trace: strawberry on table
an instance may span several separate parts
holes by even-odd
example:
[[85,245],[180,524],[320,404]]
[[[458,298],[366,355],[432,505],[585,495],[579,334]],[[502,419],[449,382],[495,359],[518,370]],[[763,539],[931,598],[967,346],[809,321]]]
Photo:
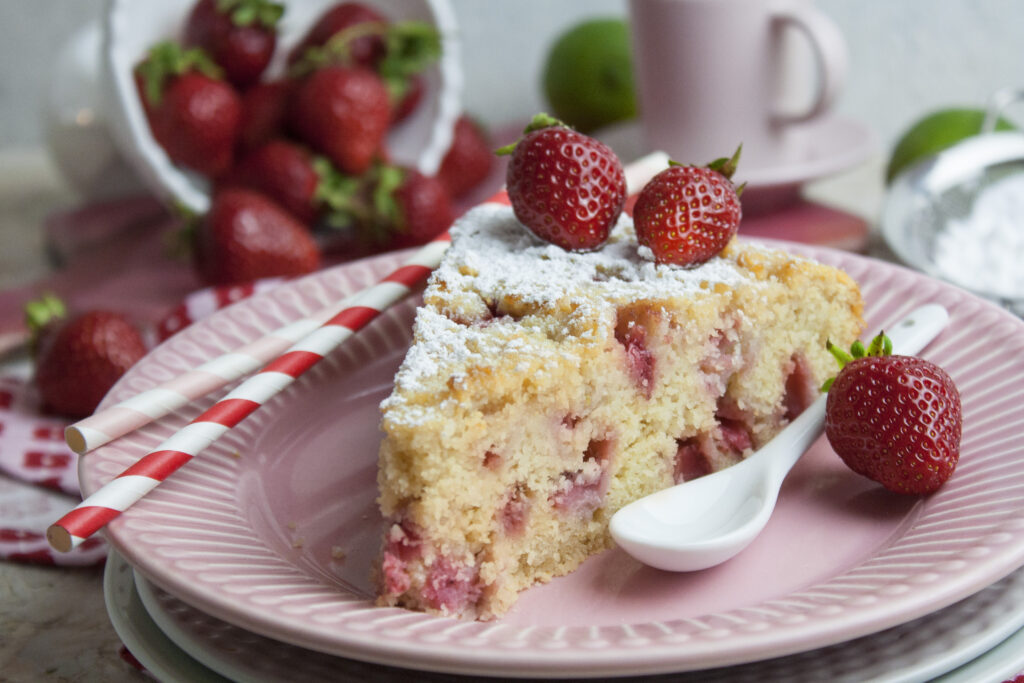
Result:
[[953,380],[941,367],[921,358],[891,354],[891,342],[881,333],[866,349],[856,341],[849,353],[829,344],[829,348],[842,367],[837,376],[826,385],[827,392],[825,432],[832,448],[852,470],[882,484],[889,491],[910,494],[926,494],[937,490],[952,474],[958,462],[962,425],[962,408],[959,393]]
[[257,82],[271,60],[276,46],[277,25],[284,11],[284,5],[266,0],[199,0],[193,8],[186,23],[184,35],[186,45],[203,48],[224,70],[226,79],[237,87],[243,89]]
[[319,264],[319,251],[307,228],[272,200],[254,191],[242,188],[227,188],[216,193],[209,211],[195,229],[194,240],[195,265],[204,282],[214,285],[233,284],[268,277],[302,275],[316,270]]
[[626,198],[625,178],[621,163],[612,150],[599,141],[575,131],[550,116],[539,114],[531,121],[520,141],[499,150],[499,154],[511,154],[506,177],[508,194],[517,219],[540,238],[568,250],[594,250],[604,243],[621,212]]
[[695,266],[705,262],[720,253],[737,232],[742,213],[739,197],[743,187],[735,188],[730,179],[735,170],[741,152],[738,148],[733,157],[719,159],[704,167],[685,165],[670,162],[670,167],[657,175],[643,188],[637,199],[633,213],[638,242],[651,249],[657,262],[682,266]]
[[317,69],[298,84],[290,112],[290,122],[300,138],[317,151],[326,155],[341,171],[351,174],[359,174],[367,170],[383,144],[389,126],[390,116],[389,96],[383,83],[375,73],[365,68],[328,65]]
[[126,317],[116,312],[97,310],[67,317],[63,304],[50,296],[26,305],[26,318],[37,339],[34,344],[35,368],[34,381],[45,410],[73,418],[81,418],[92,414],[103,397],[120,377],[146,353],[146,347],[137,329]]
[[220,78],[221,69],[199,48],[184,50],[176,43],[164,42],[153,47],[145,60],[136,67],[136,80],[153,135],[172,161],[212,178],[221,174],[232,166],[241,115],[241,101],[235,90]]
[[437,177],[446,187],[453,198],[461,198],[488,177],[494,165],[494,157],[488,136],[482,126],[466,115],[461,115],[454,126],[452,142],[441,164]]

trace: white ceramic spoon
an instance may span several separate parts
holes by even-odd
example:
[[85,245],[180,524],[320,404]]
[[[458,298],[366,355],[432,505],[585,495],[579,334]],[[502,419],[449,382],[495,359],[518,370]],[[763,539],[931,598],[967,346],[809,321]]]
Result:
[[[824,393],[772,440],[744,461],[728,468],[658,492],[627,505],[613,516],[609,527],[613,538],[630,555],[650,566],[671,571],[693,571],[717,565],[742,551],[764,528],[774,508],[784,478],[796,462],[817,438],[823,429],[826,397]],[[894,352],[911,356],[922,350],[947,324],[949,315],[941,305],[929,304],[915,310],[903,320],[884,331],[892,339]]]

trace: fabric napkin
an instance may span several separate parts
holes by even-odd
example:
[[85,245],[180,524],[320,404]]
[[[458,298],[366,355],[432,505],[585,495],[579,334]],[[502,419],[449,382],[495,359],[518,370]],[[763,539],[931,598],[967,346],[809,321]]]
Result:
[[[8,560],[70,566],[91,565],[103,562],[107,551],[105,542],[97,535],[67,554],[52,551],[45,538],[45,529],[81,499],[78,477],[78,455],[69,449],[64,440],[64,430],[72,421],[42,414],[39,409],[40,401],[28,377],[29,371],[25,363],[0,371],[0,472],[7,480],[0,479],[0,560]],[[270,278],[243,285],[205,288],[189,295],[158,320],[145,326],[145,336],[161,342],[194,322],[247,297],[273,288],[282,282],[283,278]]]

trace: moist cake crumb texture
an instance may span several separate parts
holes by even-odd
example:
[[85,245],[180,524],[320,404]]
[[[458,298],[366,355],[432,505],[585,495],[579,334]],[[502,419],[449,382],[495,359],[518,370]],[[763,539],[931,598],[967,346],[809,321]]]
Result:
[[396,377],[393,393],[382,404],[382,440],[378,477],[380,509],[389,522],[377,567],[378,603],[480,619],[497,618],[513,605],[520,590],[572,571],[589,555],[613,545],[606,527],[612,514],[628,502],[665,487],[734,464],[772,437],[813,399],[821,382],[835,369],[825,340],[848,346],[863,329],[861,297],[855,283],[842,271],[778,251],[733,241],[721,255],[694,269],[657,265],[638,249],[631,219],[624,215],[601,250],[576,254],[539,241],[517,222],[510,207],[487,203],[467,213],[451,228],[452,244],[429,283],[414,325],[414,341]]

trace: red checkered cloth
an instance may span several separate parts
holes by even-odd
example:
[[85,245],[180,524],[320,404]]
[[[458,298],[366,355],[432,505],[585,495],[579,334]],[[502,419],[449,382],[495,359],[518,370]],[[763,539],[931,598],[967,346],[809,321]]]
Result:
[[[0,376],[0,520],[0,560],[67,566],[89,566],[103,563],[107,554],[106,543],[98,535],[69,553],[52,551],[45,537],[46,528],[81,500],[78,476],[78,456],[66,446],[63,435],[69,420],[40,413],[40,402],[32,384],[22,376],[26,373],[13,370]],[[209,314],[256,293],[268,290],[283,280],[274,278],[246,285],[202,289],[188,296],[146,332],[161,341]]]

